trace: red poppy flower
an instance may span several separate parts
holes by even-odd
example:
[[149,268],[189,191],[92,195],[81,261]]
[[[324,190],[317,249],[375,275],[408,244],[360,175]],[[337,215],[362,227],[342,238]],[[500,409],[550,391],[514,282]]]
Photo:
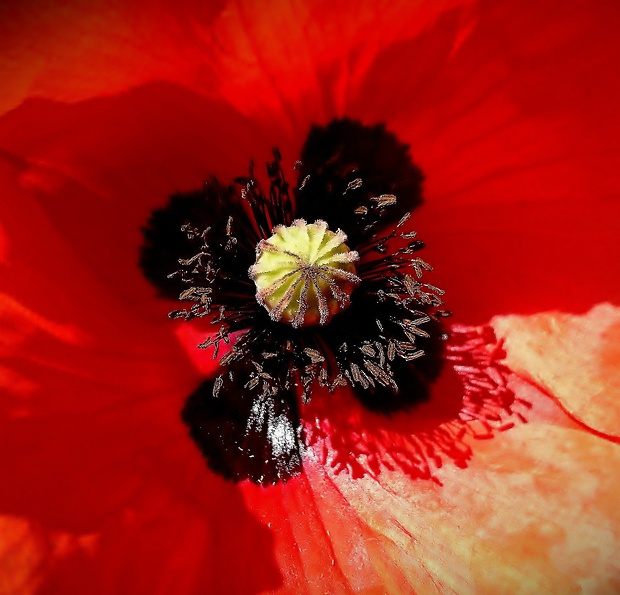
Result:
[[[2,7],[2,115],[0,119],[2,319],[1,409],[0,586],[14,593],[223,592],[613,592],[620,589],[618,561],[618,377],[620,312],[606,302],[618,301],[616,222],[620,213],[615,165],[618,154],[617,9],[612,3],[502,2],[468,1],[358,4],[257,2],[176,3],[102,2],[93,8],[50,0]],[[425,175],[425,203],[416,213],[415,227],[425,239],[434,282],[447,290],[454,317],[444,370],[426,405],[386,418],[361,409],[346,390],[311,402],[304,417],[308,446],[301,475],[270,487],[228,482],[208,470],[178,417],[186,398],[215,366],[210,355],[196,349],[202,330],[166,319],[173,304],[157,298],[137,266],[142,227],[171,194],[192,190],[211,173],[231,181],[252,158],[263,159],[275,144],[292,163],[298,156],[311,124],[343,117],[386,125],[412,152]]]

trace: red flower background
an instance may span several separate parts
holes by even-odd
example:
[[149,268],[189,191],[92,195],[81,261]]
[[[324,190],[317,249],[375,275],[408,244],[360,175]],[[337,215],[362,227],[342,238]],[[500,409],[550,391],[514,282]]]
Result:
[[[0,14],[2,80],[0,134],[1,385],[0,593],[398,592],[612,592],[620,590],[618,510],[620,311],[602,302],[618,302],[619,153],[618,8],[614,2],[398,2],[135,2],[107,1],[90,4],[47,0],[4,4]],[[141,232],[150,212],[174,192],[195,188],[211,171],[225,182],[242,173],[250,158],[268,159],[270,146],[277,144],[292,167],[310,125],[345,116],[370,124],[383,121],[411,150],[426,175],[426,201],[413,222],[427,244],[434,282],[448,290],[455,336],[486,337],[489,321],[506,350],[501,379],[517,399],[505,432],[500,419],[486,441],[474,422],[464,424],[463,455],[434,458],[421,438],[429,428],[444,430],[452,413],[440,404],[461,385],[442,379],[432,406],[387,420],[359,411],[346,392],[314,403],[318,431],[301,476],[270,488],[228,483],[208,471],[178,418],[182,403],[214,363],[195,348],[197,330],[166,320],[171,305],[158,300],[136,266]],[[365,473],[336,463],[334,430],[358,433],[348,444],[365,445]],[[403,465],[372,466],[378,452],[382,461],[404,454],[431,462],[433,480],[403,471]],[[477,377],[482,392],[497,389]]]

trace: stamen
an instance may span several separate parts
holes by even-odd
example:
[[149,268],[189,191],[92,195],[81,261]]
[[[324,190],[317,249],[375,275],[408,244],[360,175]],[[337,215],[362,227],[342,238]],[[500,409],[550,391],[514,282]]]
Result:
[[[220,365],[220,372],[184,411],[184,418],[213,468],[235,478],[269,483],[285,479],[300,469],[302,451],[297,402],[307,403],[318,386],[333,392],[338,386],[352,385],[356,397],[370,410],[388,413],[404,410],[428,397],[427,385],[439,376],[442,335],[441,319],[450,312],[441,309],[443,291],[425,281],[431,266],[416,256],[424,245],[406,224],[420,199],[421,174],[408,158],[406,146],[399,149],[400,159],[382,159],[380,168],[357,152],[357,142],[341,144],[318,161],[306,153],[307,162],[296,164],[300,176],[292,189],[285,180],[278,150],[267,168],[270,184],[264,193],[250,166],[249,176],[236,179],[241,188],[229,188],[212,181],[201,192],[203,220],[189,212],[180,219],[187,238],[201,244],[198,251],[177,251],[172,265],[181,264],[181,270],[170,277],[188,308],[171,313],[172,318],[205,318],[215,327],[198,347],[209,350]],[[377,127],[365,145],[381,156],[396,140],[379,141],[385,132]]]

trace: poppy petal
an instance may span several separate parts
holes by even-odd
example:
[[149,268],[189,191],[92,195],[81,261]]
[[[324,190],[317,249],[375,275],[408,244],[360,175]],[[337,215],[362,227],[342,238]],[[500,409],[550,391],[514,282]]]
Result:
[[216,91],[240,111],[262,121],[267,120],[285,122],[288,128],[304,135],[312,123],[325,123],[333,118],[346,116],[352,98],[358,95],[369,66],[379,52],[400,40],[412,38],[445,12],[455,7],[470,4],[470,0],[444,0],[437,2],[410,2],[399,0],[385,4],[346,2],[334,4],[324,0],[300,3],[283,3],[278,0],[247,0],[229,4],[228,10],[222,11],[214,26],[214,42],[210,50],[219,83]]
[[620,439],[620,409],[617,404],[620,393],[620,309],[607,304],[597,306],[584,315],[576,316],[555,312],[526,317],[509,316],[495,318],[492,323],[499,337],[504,338],[507,355],[506,363],[509,367],[524,377],[536,383],[551,394],[570,415],[593,430]]
[[[216,586],[227,576],[215,570],[235,567],[234,556],[251,533],[256,539],[252,558],[260,568],[254,576],[269,574],[267,585],[277,584],[277,571],[270,559],[269,535],[249,514],[236,488],[227,489],[206,469],[179,416],[185,398],[199,378],[174,338],[173,323],[167,322],[164,311],[154,317],[119,297],[114,283],[103,283],[42,206],[41,196],[19,180],[12,166],[2,162],[0,172],[6,199],[0,202],[6,238],[2,280],[11,291],[0,299],[1,350],[4,360],[0,376],[6,396],[0,402],[0,422],[3,444],[0,466],[8,479],[0,492],[0,508],[3,514],[25,518],[43,536],[34,536],[33,546],[65,534],[70,541],[92,533],[97,539],[93,555],[85,555],[82,548],[74,548],[52,565],[43,564],[41,593],[79,592],[93,580],[92,592],[115,593],[126,581],[128,592],[153,591],[151,585],[165,584],[180,566],[185,584],[205,577],[204,560],[210,558],[205,580]],[[5,552],[7,565],[17,556],[29,555],[30,540],[20,549]],[[184,549],[169,539],[171,534],[189,535]],[[38,549],[32,554],[33,572],[39,570]],[[161,575],[153,571],[153,559],[160,561]],[[187,554],[188,567],[180,563],[180,552]],[[209,550],[210,539],[218,540],[216,551]],[[44,548],[39,555],[45,563],[48,554]],[[63,199],[44,195],[49,203]],[[3,525],[3,541],[11,534]],[[183,529],[186,518],[194,530]],[[232,519],[220,513],[225,507]],[[195,568],[188,563],[198,558]]]
[[87,7],[78,1],[58,3],[54,0],[38,0],[22,3],[3,3],[0,9],[0,36],[2,47],[0,65],[2,80],[11,80],[11,86],[4,86],[0,108],[2,113],[18,105],[25,97],[38,96],[69,102],[118,93],[143,83],[158,80],[168,80],[208,89],[209,71],[205,57],[196,49],[209,26],[218,15],[224,3],[220,1],[200,2],[185,0],[169,5],[160,2],[150,3],[145,7],[142,2],[98,1]]
[[19,593],[25,595],[35,595],[42,581],[51,552],[45,535],[27,520],[18,517],[0,516],[0,577],[0,593]]
[[[41,206],[46,217],[61,231],[65,240],[89,267],[89,272],[119,295],[123,292],[129,301],[142,302],[142,308],[158,307],[152,298],[153,292],[145,282],[136,265],[142,239],[140,228],[146,225],[153,208],[164,204],[170,195],[200,186],[212,170],[220,172],[223,179],[229,181],[249,164],[250,159],[265,150],[264,140],[248,121],[224,104],[207,100],[174,85],[154,84],[115,97],[95,99],[72,105],[65,105],[45,100],[30,100],[0,119],[0,146],[3,161],[10,170],[12,192],[2,206],[8,210],[12,220],[18,221],[19,193],[26,193]],[[233,144],[213,140],[230,136],[243,139]],[[205,144],[210,142],[219,149],[205,151]],[[159,304],[159,312],[167,309]]]
[[369,477],[353,480],[343,474],[326,473],[323,466],[309,464],[307,473],[310,482],[322,498],[340,500],[340,508],[350,507],[366,530],[357,530],[372,546],[365,551],[370,561],[359,570],[365,577],[369,566],[387,570],[388,578],[382,572],[379,579],[395,581],[397,592],[465,592],[476,589],[487,591],[569,592],[585,585],[594,591],[612,592],[620,586],[618,559],[620,544],[613,528],[619,526],[620,518],[615,501],[619,486],[616,474],[610,471],[620,463],[620,448],[585,432],[535,423],[522,426],[476,446],[475,455],[466,469],[447,467],[440,471],[443,485],[407,481],[400,473],[386,472],[375,478]]
[[459,320],[478,324],[501,312],[529,314],[553,308],[577,313],[603,300],[620,300],[619,285],[604,263],[620,259],[615,223],[620,216],[619,181],[615,168],[620,152],[619,136],[608,132],[620,128],[618,105],[620,89],[614,73],[617,69],[619,11],[609,4],[574,3],[560,10],[558,2],[546,1],[526,8],[517,0],[499,3],[481,2],[468,11],[455,9],[419,35],[382,51],[369,67],[358,95],[349,105],[348,114],[368,123],[388,118],[389,129],[412,148],[412,154],[425,175],[425,203],[416,213],[412,223],[427,246],[427,258],[435,267],[432,281],[448,291]]

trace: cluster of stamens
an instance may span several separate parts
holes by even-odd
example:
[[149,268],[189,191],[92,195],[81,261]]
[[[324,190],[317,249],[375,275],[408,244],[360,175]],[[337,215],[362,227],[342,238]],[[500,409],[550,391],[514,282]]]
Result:
[[[438,338],[439,319],[450,314],[441,309],[443,291],[422,279],[432,267],[416,255],[424,246],[414,232],[405,228],[412,214],[406,211],[399,220],[388,223],[390,210],[399,206],[395,194],[368,194],[360,177],[348,181],[334,201],[336,209],[348,208],[347,235],[340,228],[332,232],[321,218],[312,223],[292,216],[295,212],[277,150],[267,169],[270,180],[269,192],[264,194],[250,170],[250,178],[241,179],[240,202],[222,200],[224,189],[213,181],[205,188],[213,208],[223,211],[218,217],[227,224],[200,229],[189,225],[183,227],[189,237],[203,242],[199,252],[189,259],[178,260],[182,268],[172,275],[190,286],[179,294],[181,300],[193,302],[191,307],[170,312],[170,317],[188,320],[209,316],[217,329],[200,344],[200,348],[213,348],[213,358],[219,358],[221,373],[213,384],[213,397],[236,382],[255,395],[275,397],[300,386],[302,401],[308,401],[315,385],[331,390],[347,384],[379,401],[395,398],[404,382],[410,383],[403,370],[408,368],[415,377],[433,379],[433,359],[427,358],[429,365],[412,363],[428,353]],[[299,203],[309,187],[307,175],[297,189]],[[227,345],[225,354],[219,357],[221,344]]]
[[[422,279],[433,268],[416,254],[425,246],[407,226],[411,213],[400,207],[396,194],[379,194],[365,187],[361,177],[335,177],[334,185],[323,184],[320,172],[303,176],[291,199],[278,151],[274,151],[274,161],[267,165],[269,191],[263,192],[253,173],[236,181],[242,188],[224,187],[212,178],[204,188],[204,201],[211,215],[206,226],[183,225],[188,239],[200,242],[198,253],[178,261],[182,268],[169,276],[186,286],[179,297],[192,305],[169,313],[171,318],[191,319],[207,317],[215,328],[198,347],[213,350],[213,358],[219,360],[219,373],[189,400],[182,417],[214,470],[239,480],[249,478],[258,483],[273,483],[297,473],[301,467],[301,430],[298,405],[308,403],[317,387],[331,392],[348,384],[366,407],[384,412],[401,411],[427,395],[426,384],[437,377],[441,319],[450,312],[441,310],[443,291]],[[333,227],[343,227],[332,232],[315,206],[327,197],[333,198]],[[330,216],[332,205],[323,205]]]

